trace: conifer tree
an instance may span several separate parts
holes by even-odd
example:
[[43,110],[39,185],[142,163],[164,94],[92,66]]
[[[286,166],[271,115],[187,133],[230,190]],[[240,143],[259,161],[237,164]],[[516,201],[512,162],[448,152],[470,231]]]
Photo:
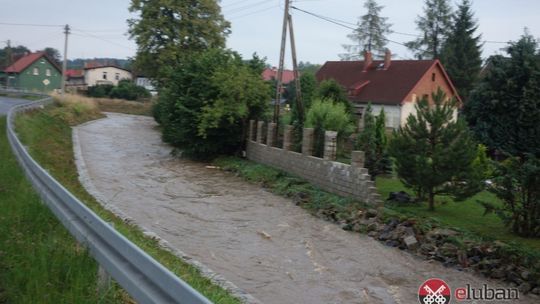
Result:
[[453,16],[453,24],[447,40],[444,45],[441,56],[441,60],[453,83],[457,89],[462,99],[467,99],[469,93],[472,89],[478,77],[482,65],[480,35],[474,36],[478,26],[474,19],[473,13],[471,10],[471,2],[468,0],[463,0],[456,11]]
[[376,0],[367,0],[364,5],[367,13],[359,18],[357,28],[350,34],[347,37],[355,43],[353,44],[343,46],[347,53],[339,55],[342,60],[352,60],[357,59],[360,54],[365,50],[372,52],[375,57],[384,57],[387,42],[386,37],[387,34],[391,33],[391,24],[387,23],[388,18],[379,16],[383,6],[377,4]]
[[451,8],[449,5],[448,0],[426,0],[424,8],[424,16],[418,16],[416,21],[417,27],[421,32],[420,38],[406,43],[406,46],[413,51],[418,59],[439,59],[442,47],[448,35],[451,24]]
[[427,98],[422,99],[416,106],[417,114],[408,117],[406,126],[394,133],[394,137],[389,146],[389,153],[395,158],[397,171],[400,180],[408,187],[413,189],[419,197],[426,195],[428,199],[429,209],[435,210],[435,195],[446,195],[453,196],[456,200],[463,199],[472,195],[482,189],[481,177],[476,171],[475,161],[478,147],[474,142],[466,125],[462,120],[452,121],[456,105],[455,99],[445,102],[446,94],[439,88],[437,92],[432,94],[433,105],[429,104]]
[[371,104],[369,104],[365,112],[363,118],[364,119],[363,128],[356,139],[355,148],[364,152],[365,158],[365,165],[372,179],[375,180],[376,176],[391,171],[391,162],[387,152],[387,142],[385,120],[387,119],[383,108],[377,117],[373,116]]
[[521,157],[527,154],[532,154],[540,158],[540,54],[537,41],[526,31],[519,41],[511,44],[506,50],[510,57],[496,56],[490,58],[488,68],[485,75],[480,81],[468,100],[465,104],[465,115],[471,127],[478,139],[493,151],[499,151],[505,154]]

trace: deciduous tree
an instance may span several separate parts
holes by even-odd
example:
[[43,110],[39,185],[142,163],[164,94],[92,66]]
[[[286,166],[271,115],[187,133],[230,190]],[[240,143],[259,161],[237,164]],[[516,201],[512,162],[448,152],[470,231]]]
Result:
[[229,32],[230,24],[223,17],[217,0],[181,1],[157,0],[132,0],[129,8],[130,12],[138,15],[137,18],[128,19],[130,37],[134,39],[138,46],[135,63],[138,69],[148,77],[155,79],[161,84],[166,77],[168,73],[176,67],[180,61],[184,60],[193,53],[203,51],[208,49],[224,47],[226,37]]
[[196,158],[209,158],[222,154],[229,154],[239,151],[245,137],[249,119],[260,119],[268,106],[268,85],[263,81],[257,68],[245,63],[237,53],[228,50],[218,49],[212,49],[207,51],[192,55],[190,60],[182,61],[176,66],[171,75],[171,81],[164,88],[154,112],[155,119],[163,126],[163,139],[182,150],[186,155]]

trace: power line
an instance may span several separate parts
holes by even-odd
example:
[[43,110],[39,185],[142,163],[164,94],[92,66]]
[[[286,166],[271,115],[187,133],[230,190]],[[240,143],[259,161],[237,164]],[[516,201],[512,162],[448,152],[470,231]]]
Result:
[[233,14],[252,8],[261,5],[265,4],[269,1],[266,0],[262,0],[264,1],[261,1],[243,6],[237,8],[233,8],[232,10],[226,12],[226,14]]
[[248,13],[243,15],[235,16],[231,18],[229,18],[229,20],[233,20],[241,18],[252,15],[266,11],[267,11],[274,8],[280,6],[278,5],[274,5],[270,7],[269,7],[259,10]]
[[12,23],[0,22],[0,25],[18,26],[22,26],[37,27],[62,27],[65,25],[61,25],[43,24],[38,24],[20,23]]
[[[294,6],[290,7],[294,9],[313,16],[315,17],[323,20],[352,30],[356,30],[357,29],[350,26],[344,24],[327,17],[320,15],[301,9],[298,8]],[[382,38],[385,40],[389,42],[397,44],[408,47],[405,43],[394,41],[386,38]],[[411,48],[420,51],[425,52],[425,50],[418,48]]]
[[[353,31],[358,29],[345,24],[358,25],[349,22],[337,19],[324,16],[317,14],[298,8],[294,6],[290,7],[294,9],[304,13],[334,24],[339,26],[353,30]],[[395,41],[387,38],[382,38],[385,40],[392,43],[404,46],[410,49],[413,49],[419,51],[426,52],[426,50],[414,47],[409,46],[404,43]],[[409,33],[397,32],[392,31],[392,33],[416,37],[421,37],[420,35],[410,34]],[[495,41],[491,41],[485,40],[484,43],[491,43],[508,44],[508,42]]]
[[120,47],[131,50],[135,50],[134,49],[133,47],[129,47],[103,38],[89,33],[88,32],[73,28],[73,31],[79,32],[79,34],[73,33],[72,34],[72,35],[81,36],[85,36],[94,38]]

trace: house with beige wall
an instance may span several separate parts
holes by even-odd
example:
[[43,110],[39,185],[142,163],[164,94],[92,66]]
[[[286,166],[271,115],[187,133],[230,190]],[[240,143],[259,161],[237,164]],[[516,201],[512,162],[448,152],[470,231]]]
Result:
[[[378,115],[382,107],[386,112],[386,127],[397,128],[405,125],[409,115],[416,112],[415,108],[416,102],[425,97],[431,100],[431,94],[440,87],[445,93],[448,98],[456,98],[461,106],[461,99],[439,60],[391,60],[391,54],[388,50],[383,61],[374,61],[370,52],[364,52],[364,61],[328,61],[317,72],[316,77],[319,82],[328,79],[334,79],[346,90],[349,101],[353,104],[355,113],[360,119],[363,114],[367,105],[371,103],[374,115]],[[458,109],[456,107],[454,116],[457,120]]]
[[94,65],[90,66],[86,66],[84,69],[84,77],[86,86],[104,85],[105,84],[114,85],[114,86],[118,85],[119,81],[123,79],[127,79],[131,80],[132,76],[131,72],[125,69],[112,65]]

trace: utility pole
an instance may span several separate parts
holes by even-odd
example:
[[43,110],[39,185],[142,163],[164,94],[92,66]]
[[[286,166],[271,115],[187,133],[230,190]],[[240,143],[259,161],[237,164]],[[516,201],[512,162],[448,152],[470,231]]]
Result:
[[70,28],[68,24],[66,24],[64,28],[65,39],[64,52],[64,58],[62,66],[62,70],[61,89],[61,95],[64,95],[65,91],[66,74],[67,62],[68,39],[68,37],[69,33],[70,35]]
[[10,66],[12,64],[13,56],[11,46],[11,41],[9,40],[7,40],[6,43],[7,46],[6,53],[5,57],[6,55],[5,61],[6,67]]
[[304,119],[304,112],[302,96],[301,86],[297,64],[296,50],[294,34],[292,19],[292,17],[289,13],[288,18],[290,35],[291,45],[291,49],[293,68],[295,82],[296,92],[296,104],[299,118],[302,123]]
[[280,53],[279,65],[277,77],[276,97],[275,102],[273,122],[276,123],[276,133],[278,132],[279,126],[280,103],[281,99],[282,82],[283,74],[284,62],[286,43],[287,29],[287,25],[288,21],[290,0],[285,0],[285,4],[283,21],[282,34]]

